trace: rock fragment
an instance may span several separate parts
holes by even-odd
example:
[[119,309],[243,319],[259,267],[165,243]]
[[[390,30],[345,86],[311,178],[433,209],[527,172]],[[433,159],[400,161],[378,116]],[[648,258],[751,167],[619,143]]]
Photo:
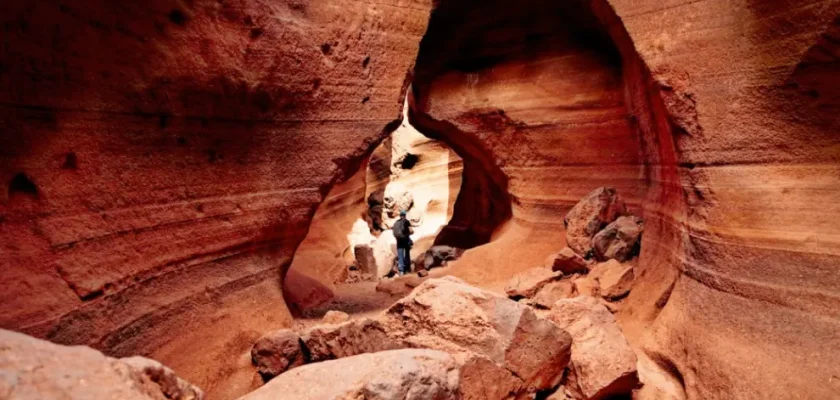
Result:
[[543,390],[556,386],[568,361],[571,338],[568,334],[549,321],[537,317],[531,308],[492,293],[474,287],[453,276],[426,281],[405,298],[397,302],[387,311],[385,316],[389,334],[415,346],[434,348],[454,353],[461,352],[471,352],[479,354],[504,367],[523,380],[523,386],[532,390]]
[[552,308],[547,318],[569,332],[573,338],[572,353],[570,366],[574,387],[587,399],[604,399],[612,396],[628,394],[639,384],[635,354],[617,324],[612,314],[595,298],[583,296],[571,299],[559,300]]
[[396,349],[405,347],[392,339],[381,322],[373,319],[366,318],[350,321],[336,325],[320,325],[309,328],[301,334],[301,340],[308,351],[310,360],[316,362],[347,357],[360,354]]
[[591,242],[593,237],[604,227],[626,212],[626,206],[614,188],[602,187],[590,193],[577,203],[566,215],[564,221],[567,230],[566,239],[568,246],[577,253],[587,258],[592,250]]
[[644,223],[642,219],[634,216],[622,216],[605,227],[592,238],[592,245],[596,258],[600,260],[606,260],[613,259],[623,262],[627,261],[638,255],[640,242],[644,227]]
[[550,282],[560,279],[562,274],[553,272],[549,269],[540,267],[531,268],[518,274],[511,279],[505,287],[505,291],[508,296],[513,299],[528,298],[533,298],[540,289]]
[[322,319],[322,323],[333,324],[339,324],[345,322],[347,322],[350,318],[349,314],[339,311],[329,310]]
[[546,261],[546,266],[554,271],[558,271],[568,275],[576,273],[584,273],[588,272],[588,265],[586,261],[569,247],[565,247],[560,252],[549,257]]
[[620,298],[626,295],[631,290],[634,279],[634,273],[632,265],[623,265],[613,260],[603,274],[599,279],[600,294],[605,298],[610,300]]
[[274,379],[264,386],[241,398],[241,400],[267,400],[284,399],[307,400],[342,399],[457,400],[461,398],[459,394],[459,382],[460,366],[451,355],[439,351],[415,349],[405,349],[358,355],[341,359],[312,364],[297,368]]
[[574,286],[572,280],[568,279],[564,279],[562,280],[548,283],[533,297],[534,304],[542,308],[549,308],[556,302],[562,299],[574,297]]
[[284,329],[266,334],[256,341],[251,350],[251,357],[252,361],[265,382],[275,377],[290,369],[303,365],[306,361],[301,345],[300,337],[294,332],[288,329]]
[[202,400],[205,396],[200,389],[176,376],[172,370],[153,360],[141,357],[118,359],[107,357],[98,351],[84,346],[62,346],[12,331],[0,330],[0,398],[12,400],[41,399],[58,399],[77,400],[100,399],[151,400]]

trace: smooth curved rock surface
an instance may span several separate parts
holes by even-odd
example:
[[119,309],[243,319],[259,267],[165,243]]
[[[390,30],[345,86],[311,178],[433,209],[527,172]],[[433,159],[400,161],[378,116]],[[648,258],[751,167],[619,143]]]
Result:
[[114,355],[151,354],[206,388],[213,398],[232,385],[225,381],[226,362],[246,353],[253,333],[279,328],[291,321],[281,293],[282,277],[316,210],[333,183],[349,177],[375,145],[399,125],[409,75],[428,21],[430,0],[401,0],[376,3],[320,0],[170,1],[165,0],[117,2],[94,0],[28,2],[14,0],[0,4],[4,50],[0,56],[0,186],[1,254],[0,327],[23,331],[61,343],[88,344]]

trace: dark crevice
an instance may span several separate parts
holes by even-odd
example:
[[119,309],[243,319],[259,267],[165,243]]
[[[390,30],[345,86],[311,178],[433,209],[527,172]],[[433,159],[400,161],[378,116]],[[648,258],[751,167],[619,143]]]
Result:
[[13,195],[20,194],[35,197],[39,197],[39,192],[37,186],[29,176],[21,172],[14,176],[14,177],[10,182],[8,192],[10,199]]

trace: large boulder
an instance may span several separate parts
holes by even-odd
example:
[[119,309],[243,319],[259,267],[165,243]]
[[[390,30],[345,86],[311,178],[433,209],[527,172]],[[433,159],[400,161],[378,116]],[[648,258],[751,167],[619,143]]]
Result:
[[308,365],[290,371],[278,377],[259,389],[241,398],[241,400],[267,400],[284,399],[307,400],[347,399],[412,400],[460,400],[459,385],[460,364],[450,355],[441,351],[412,349],[405,349],[369,354],[363,354],[341,359]]
[[594,298],[583,296],[570,299],[561,300],[554,304],[547,318],[570,333],[573,338],[570,373],[573,377],[573,383],[576,391],[582,394],[583,398],[593,400],[603,399],[618,395],[628,394],[638,385],[637,362],[636,356],[610,312]]
[[549,308],[559,300],[574,297],[574,286],[571,279],[563,279],[563,280],[547,283],[533,298],[534,304],[539,307],[545,308]]
[[533,298],[537,293],[541,289],[547,284],[562,278],[562,273],[553,272],[549,269],[540,267],[536,267],[527,270],[514,276],[508,283],[505,288],[506,293],[511,299],[529,298]]
[[590,193],[577,203],[566,215],[564,221],[566,228],[566,240],[569,247],[576,252],[589,258],[592,250],[591,242],[596,233],[620,216],[626,213],[626,206],[614,188],[602,187]]
[[201,390],[176,376],[172,370],[153,360],[141,357],[118,359],[107,357],[98,351],[82,346],[69,347],[58,345],[15,332],[0,330],[0,398],[11,400],[48,399],[86,400],[94,399],[159,400],[200,400],[205,397]]
[[304,331],[301,335],[301,339],[308,352],[311,361],[315,362],[348,357],[360,354],[396,349],[405,347],[396,341],[392,340],[382,323],[373,319],[365,318],[363,319],[353,320],[340,324],[329,324],[314,326]]
[[591,243],[594,250],[594,255],[600,260],[614,259],[623,262],[627,261],[639,254],[639,247],[641,238],[644,228],[644,223],[642,219],[634,216],[622,216],[607,226],[593,237]]
[[251,356],[252,362],[256,367],[263,380],[267,381],[278,375],[290,369],[303,365],[306,361],[301,345],[300,337],[292,331],[287,329],[284,329],[266,334],[256,341],[251,350]]
[[577,273],[586,273],[588,270],[588,264],[582,257],[569,247],[564,247],[559,253],[549,256],[544,265],[554,271],[558,271],[567,275]]
[[611,262],[607,263],[608,267],[598,279],[599,283],[600,293],[605,299],[615,299],[620,298],[628,294],[631,289],[635,278],[634,274],[634,270],[632,266],[618,263],[617,261],[611,260]]
[[557,386],[570,356],[571,336],[551,322],[537,317],[531,308],[506,298],[469,285],[453,276],[439,279],[430,279],[415,289],[412,293],[389,308],[384,317],[390,336],[400,340],[408,346],[434,348],[454,353],[463,352],[477,353],[506,368],[522,380],[524,387],[531,391],[542,390]]

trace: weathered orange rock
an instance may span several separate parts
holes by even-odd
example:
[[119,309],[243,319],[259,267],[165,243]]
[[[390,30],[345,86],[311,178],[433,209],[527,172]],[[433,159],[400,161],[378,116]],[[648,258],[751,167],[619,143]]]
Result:
[[376,352],[401,348],[405,347],[399,341],[392,338],[390,333],[380,321],[366,318],[349,321],[338,325],[333,324],[319,325],[308,329],[301,333],[301,340],[308,352],[310,361],[315,362],[353,356],[359,354]]
[[459,394],[459,365],[451,355],[440,351],[405,349],[358,355],[351,357],[312,364],[292,370],[274,379],[261,388],[241,398],[243,400],[264,400],[283,398],[302,400],[340,399],[364,399],[447,400],[456,400],[461,398]]
[[614,221],[626,212],[626,207],[624,202],[617,193],[616,189],[609,187],[601,187],[585,196],[566,214],[564,221],[566,228],[566,241],[570,248],[580,255],[588,256],[593,249],[591,242],[593,237],[603,228]]
[[635,278],[633,265],[624,265],[616,263],[605,270],[603,274],[599,279],[599,292],[605,299],[614,299],[622,297],[628,294],[632,287]]
[[570,366],[575,376],[574,383],[585,399],[599,400],[619,395],[628,395],[638,384],[638,378],[635,355],[611,313],[594,298],[586,296],[562,300],[554,304],[547,318],[568,331],[573,337],[572,354]]
[[559,253],[549,256],[546,261],[545,265],[554,271],[558,271],[568,275],[576,273],[586,273],[588,270],[588,264],[582,257],[569,247],[564,247]]
[[553,272],[549,269],[541,267],[535,267],[518,274],[511,279],[505,287],[505,291],[508,297],[516,299],[521,298],[533,298],[539,290],[551,282],[561,278],[563,274]]
[[614,259],[624,263],[638,254],[639,247],[642,233],[644,229],[644,223],[640,218],[633,216],[622,216],[605,227],[592,238],[592,248],[597,259],[602,260]]
[[347,322],[350,318],[349,314],[339,311],[331,310],[326,313],[322,319],[322,322],[329,324],[337,324]]
[[107,357],[95,350],[82,346],[67,347],[54,344],[15,332],[0,330],[0,370],[4,371],[0,389],[4,399],[96,399],[105,398],[139,400],[200,400],[205,397],[201,390],[176,376],[172,370],[153,360],[141,357],[118,359]]
[[266,381],[290,369],[303,365],[306,361],[304,352],[301,346],[301,340],[299,335],[289,330],[285,329],[267,334],[263,336],[255,343],[251,350],[251,355],[252,363],[256,366],[259,373],[262,377]]
[[573,297],[575,288],[571,279],[564,279],[562,280],[548,283],[533,297],[534,303],[539,306],[545,308],[549,308],[559,300]]
[[438,349],[451,352],[473,352],[484,356],[508,369],[523,381],[523,387],[530,391],[545,390],[558,384],[569,358],[570,337],[564,331],[545,319],[536,317],[531,308],[508,299],[469,285],[457,278],[446,277],[439,279],[430,279],[415,289],[410,295],[394,304],[387,312],[383,323],[388,329],[388,336],[418,346]]

